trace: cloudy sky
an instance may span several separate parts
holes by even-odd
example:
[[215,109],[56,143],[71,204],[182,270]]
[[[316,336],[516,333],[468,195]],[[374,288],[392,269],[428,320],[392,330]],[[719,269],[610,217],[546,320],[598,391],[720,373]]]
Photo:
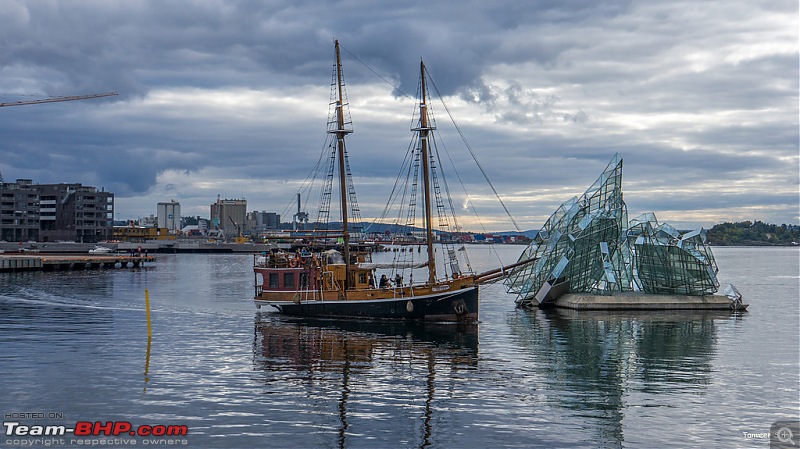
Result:
[[[625,158],[624,192],[630,215],[654,210],[660,220],[683,227],[756,219],[774,223],[800,223],[798,200],[798,4],[796,0],[660,1],[656,0],[424,1],[419,2],[267,0],[261,1],[46,1],[0,0],[0,102],[112,91],[121,95],[107,99],[0,108],[0,172],[6,181],[28,177],[39,183],[80,182],[114,191],[119,219],[155,214],[157,201],[180,200],[184,215],[207,216],[215,198],[247,198],[249,209],[279,212],[288,220],[294,195],[318,159],[325,139],[334,38],[341,40],[347,88],[355,131],[347,143],[362,215],[367,220],[382,212],[411,136],[409,128],[415,95],[420,57],[489,177],[522,229],[537,229],[562,201],[584,192],[617,151]],[[441,102],[433,104],[441,134],[482,222],[466,210],[460,223],[473,231],[514,229],[450,124]],[[457,205],[468,203],[453,174],[448,179]]]

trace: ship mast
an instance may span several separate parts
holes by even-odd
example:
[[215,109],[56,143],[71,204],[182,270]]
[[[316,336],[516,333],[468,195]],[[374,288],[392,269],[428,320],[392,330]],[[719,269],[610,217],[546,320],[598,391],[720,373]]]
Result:
[[350,269],[350,257],[349,252],[350,240],[348,215],[347,192],[345,160],[345,136],[353,130],[345,129],[343,107],[343,81],[339,42],[337,38],[335,41],[335,47],[337,86],[336,116],[337,122],[337,129],[329,131],[336,134],[337,138],[339,178],[340,184],[340,199],[342,219],[343,253],[345,262],[346,286],[349,285]]
[[436,278],[435,255],[433,245],[431,195],[428,138],[429,132],[434,129],[428,123],[426,82],[424,62],[421,61],[420,65],[421,79],[420,120],[420,125],[418,129],[420,140],[422,161],[423,165],[423,174],[425,213],[425,222],[427,246],[428,258],[428,267],[429,273],[428,284],[434,285]]

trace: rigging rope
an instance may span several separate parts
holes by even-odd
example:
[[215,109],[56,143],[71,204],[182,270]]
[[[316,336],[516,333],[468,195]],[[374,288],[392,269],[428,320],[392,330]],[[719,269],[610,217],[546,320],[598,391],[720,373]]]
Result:
[[[434,89],[450,119],[473,159],[487,183],[502,206],[505,212],[513,224],[517,232],[522,232],[520,227],[501,198],[478,159],[460,127],[453,116],[451,112],[432,77],[426,67],[426,72],[432,84]],[[372,224],[368,226],[367,230],[379,221],[385,220],[393,203],[392,198],[398,199],[394,195],[397,190],[400,180],[404,171],[405,163],[408,162],[408,167],[409,175],[413,164],[411,156],[414,151],[407,152],[408,159],[404,160],[395,182],[388,200],[380,217],[373,220]],[[383,81],[394,89],[394,91],[409,99],[416,100],[415,98],[405,92],[399,87],[380,74],[344,46],[339,46],[343,49],[352,57]],[[485,233],[487,232],[476,210],[475,205],[466,189],[466,188],[444,143],[442,142],[444,150],[467,198],[467,200],[481,227]],[[402,202],[395,225],[396,232],[402,213]],[[452,200],[449,196],[449,190],[445,181],[445,186],[450,204],[451,210],[454,211]],[[494,245],[490,246],[500,262],[500,257]],[[411,120],[413,125],[416,113],[416,105]],[[406,183],[402,197],[405,197],[408,186]],[[414,208],[410,206],[409,213],[411,214]],[[413,140],[409,146],[409,150],[414,144]],[[467,258],[467,266],[471,269],[469,261]],[[456,229],[458,229],[458,223],[454,222]],[[407,217],[406,227],[410,224]]]
[[305,200],[306,204],[311,191],[311,187],[314,183],[321,168],[322,162],[324,157],[327,152],[329,137],[326,135],[325,141],[323,143],[318,160],[314,166],[305,177],[300,186],[292,197],[282,211],[282,215],[286,215],[295,208],[296,204],[295,198],[298,193],[302,194],[306,190]]
[[502,200],[485,171],[479,162],[471,146],[467,140],[460,127],[455,120],[444,100],[435,82],[428,72],[428,76],[438,96],[450,119],[465,145],[474,161],[495,195],[518,232],[522,232],[521,229]]
[[380,74],[350,51],[347,48],[340,44],[340,48],[344,49],[345,51],[357,61],[364,66],[382,80],[395,89],[399,93],[408,98],[413,100],[417,100],[416,99],[402,90],[401,90],[399,86],[395,85]]

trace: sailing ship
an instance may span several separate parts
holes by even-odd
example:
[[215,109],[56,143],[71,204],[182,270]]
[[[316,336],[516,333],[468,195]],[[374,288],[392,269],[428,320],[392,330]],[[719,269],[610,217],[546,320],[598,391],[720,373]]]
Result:
[[[340,243],[335,249],[282,252],[254,256],[255,295],[254,300],[257,307],[268,306],[288,315],[309,317],[420,320],[442,322],[477,322],[479,317],[479,284],[497,279],[502,276],[503,268],[476,274],[443,257],[444,276],[438,275],[432,214],[432,208],[442,205],[429,142],[434,128],[429,117],[425,65],[420,63],[420,94],[417,126],[411,130],[415,132],[414,158],[417,162],[415,173],[422,171],[414,182],[420,188],[424,210],[424,242],[416,242],[422,260],[380,264],[372,262],[372,253],[359,244],[363,237],[360,232],[351,229],[351,221],[359,215],[344,138],[352,131],[349,112],[345,110],[346,103],[339,42],[335,42],[335,63],[331,99],[332,115],[329,119],[330,148],[328,186],[321,196],[321,217],[329,217],[332,179],[338,177],[341,220],[341,230],[317,230],[314,237],[306,233],[306,238],[330,241],[336,238]],[[397,269],[402,267],[412,270],[423,269],[425,279],[417,284],[413,280],[413,272],[406,283],[398,273],[393,278],[394,282],[376,281],[380,269]],[[456,256],[456,251],[446,249],[447,256]],[[427,255],[421,254],[424,246]]]

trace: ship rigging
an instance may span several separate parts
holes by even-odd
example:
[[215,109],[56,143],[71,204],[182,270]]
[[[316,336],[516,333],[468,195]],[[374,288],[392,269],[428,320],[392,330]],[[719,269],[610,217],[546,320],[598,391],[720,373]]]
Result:
[[[436,128],[430,109],[424,62],[420,62],[419,102],[412,130],[414,136],[401,171],[406,180],[390,197],[382,218],[398,199],[394,193],[409,201],[409,207],[399,207],[398,219],[391,226],[401,243],[420,245],[415,256],[413,251],[404,252],[411,257],[406,260],[394,260],[388,264],[373,263],[371,252],[363,250],[364,232],[349,163],[346,138],[353,130],[343,76],[340,45],[336,42],[328,131],[329,139],[320,161],[327,169],[320,195],[320,205],[315,230],[305,234],[311,241],[336,239],[336,250],[299,250],[294,254],[279,252],[256,257],[254,263],[256,306],[268,305],[285,314],[301,316],[419,320],[453,322],[477,322],[479,315],[479,284],[497,280],[508,267],[475,274],[467,261],[462,265],[458,258],[467,252],[455,249],[459,230],[443,173],[439,166],[439,155],[434,134]],[[329,229],[334,184],[338,186],[340,229]],[[414,269],[423,269],[425,273],[421,280],[414,280]],[[441,265],[434,245],[437,239],[442,246]],[[434,232],[434,209],[437,214],[439,230]],[[407,281],[402,275],[411,269]],[[409,230],[424,229],[421,234]],[[391,280],[383,270],[390,270]]]

